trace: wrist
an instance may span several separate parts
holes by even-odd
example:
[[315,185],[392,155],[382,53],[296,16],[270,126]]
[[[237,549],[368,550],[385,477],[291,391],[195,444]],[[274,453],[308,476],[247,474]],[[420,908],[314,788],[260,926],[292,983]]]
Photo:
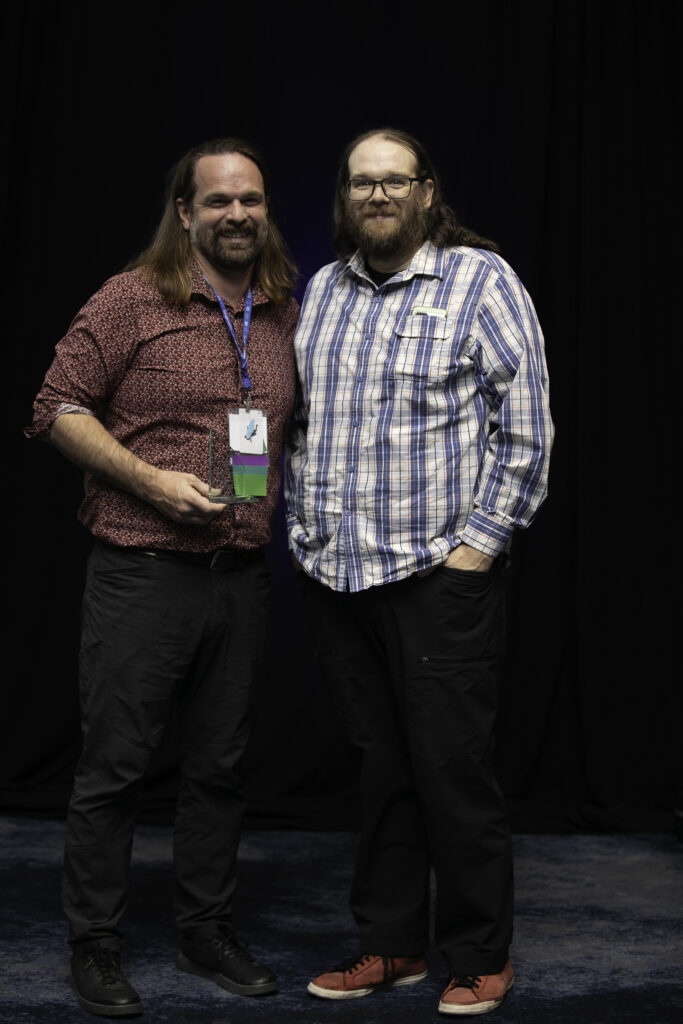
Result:
[[468,571],[478,571],[482,572],[487,571],[491,568],[494,562],[494,557],[463,542],[457,547],[450,552],[445,561],[446,567],[456,568]]
[[158,497],[161,490],[161,471],[148,463],[129,453],[131,460],[130,464],[131,488],[136,497],[148,500],[153,496]]

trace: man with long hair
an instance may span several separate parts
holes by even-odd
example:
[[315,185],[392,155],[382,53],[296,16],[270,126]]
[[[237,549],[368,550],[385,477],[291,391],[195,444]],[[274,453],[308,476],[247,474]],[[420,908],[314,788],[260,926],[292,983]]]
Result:
[[542,337],[531,300],[495,245],[461,226],[443,198],[438,178],[423,145],[402,131],[381,128],[352,140],[342,159],[335,196],[335,244],[340,260],[322,269],[309,283],[294,344],[301,386],[286,472],[289,536],[322,665],[350,739],[362,752],[360,786],[362,828],[350,902],[360,935],[359,952],[309,983],[309,992],[324,999],[361,997],[380,987],[413,984],[427,975],[430,866],[437,877],[435,940],[448,965],[449,979],[438,1006],[444,1014],[484,1013],[500,1005],[514,978],[508,955],[512,931],[512,872],[510,833],[492,764],[498,669],[503,640],[502,568],[514,529],[528,526],[544,497],[552,434]]
[[[84,598],[80,674],[84,741],[67,817],[63,896],[70,931],[72,983],[80,1006],[103,1017],[142,1013],[141,999],[122,973],[120,920],[125,908],[137,800],[149,759],[173,713],[180,722],[180,787],[174,831],[175,911],[182,938],[177,966],[241,995],[258,995],[277,991],[276,977],[247,951],[231,928],[231,905],[244,799],[240,769],[263,669],[269,588],[263,552],[278,496],[282,442],[294,400],[293,334],[298,312],[292,293],[294,266],[270,212],[267,174],[258,151],[242,140],[228,137],[198,146],[182,157],[172,173],[164,213],[151,246],[122,273],[108,280],[77,315],[63,339],[37,399],[31,436],[43,437],[85,470],[85,495],[78,518],[94,535]],[[210,438],[226,436],[232,418],[264,436],[256,455],[242,458],[240,488],[209,487]]]

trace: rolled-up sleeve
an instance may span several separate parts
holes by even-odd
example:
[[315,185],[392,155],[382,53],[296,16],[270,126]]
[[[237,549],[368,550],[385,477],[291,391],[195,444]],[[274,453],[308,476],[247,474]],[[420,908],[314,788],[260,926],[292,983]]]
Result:
[[499,276],[488,288],[478,313],[476,355],[480,386],[490,405],[490,431],[474,496],[474,507],[468,518],[462,536],[463,542],[495,556],[507,545],[514,529],[528,527],[546,496],[549,461],[554,431],[549,408],[548,378],[542,334],[532,302],[516,275],[511,272]]
[[77,412],[96,416],[125,374],[136,334],[131,329],[131,305],[126,295],[114,279],[104,285],[77,314],[64,338],[57,344],[54,358],[35,401],[33,423],[24,432],[27,437],[46,438],[57,416],[65,412]]

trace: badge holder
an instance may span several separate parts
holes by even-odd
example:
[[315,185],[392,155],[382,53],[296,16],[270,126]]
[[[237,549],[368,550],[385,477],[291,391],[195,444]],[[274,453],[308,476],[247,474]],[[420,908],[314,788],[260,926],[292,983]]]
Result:
[[252,503],[266,497],[268,467],[267,432],[267,420],[263,411],[255,409],[235,408],[230,410],[228,417],[228,433],[209,430],[209,470],[208,475],[209,501],[222,504]]
[[262,410],[253,409],[251,405],[252,381],[248,371],[247,347],[253,304],[253,292],[250,285],[245,295],[241,346],[238,340],[223,298],[210,285],[219,304],[220,310],[239,357],[245,406],[229,409],[227,436],[210,430],[209,437],[209,500],[214,503],[229,504],[252,502],[266,497],[268,468],[267,425],[266,417]]

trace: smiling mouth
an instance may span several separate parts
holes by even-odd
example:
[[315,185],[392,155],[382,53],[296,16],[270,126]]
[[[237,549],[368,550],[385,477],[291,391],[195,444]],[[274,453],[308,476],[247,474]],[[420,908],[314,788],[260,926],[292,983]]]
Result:
[[242,223],[239,228],[228,227],[217,231],[220,237],[231,238],[239,238],[248,237],[254,234],[254,228],[248,223]]

